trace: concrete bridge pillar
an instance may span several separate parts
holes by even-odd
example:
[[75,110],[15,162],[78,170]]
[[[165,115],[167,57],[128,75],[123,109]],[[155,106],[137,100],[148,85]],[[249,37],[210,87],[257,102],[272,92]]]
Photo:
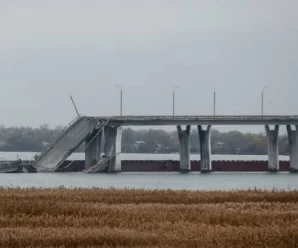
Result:
[[201,172],[208,172],[212,171],[211,154],[211,125],[208,125],[207,129],[205,130],[202,129],[204,128],[200,125],[199,124],[198,129],[200,145],[201,166]]
[[268,147],[268,170],[271,171],[278,171],[279,169],[279,156],[278,137],[279,127],[277,124],[274,129],[275,130],[270,130],[270,128],[267,124],[265,127],[267,139]]
[[122,133],[122,127],[116,127],[108,126],[104,128],[105,137],[104,146],[105,155],[110,159],[108,163],[109,163],[109,167],[108,172],[117,172],[121,171],[121,153]]
[[85,169],[87,169],[92,166],[98,161],[101,159],[101,148],[102,136],[102,132],[98,133],[98,131],[94,131],[93,133],[88,136],[87,137],[85,140]]
[[292,130],[291,125],[287,125],[287,130],[289,143],[290,155],[290,170],[293,172],[298,172],[298,125],[295,126],[295,130]]
[[186,130],[182,130],[181,126],[179,124],[177,127],[178,138],[179,140],[180,162],[180,170],[183,171],[189,171],[191,170],[190,153],[190,137],[189,139],[191,127],[190,125],[186,126]]

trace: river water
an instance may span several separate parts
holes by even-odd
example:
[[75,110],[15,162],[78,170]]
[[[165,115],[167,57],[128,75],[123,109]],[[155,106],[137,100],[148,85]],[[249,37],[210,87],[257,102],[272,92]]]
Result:
[[55,188],[61,186],[69,188],[77,187],[86,188],[90,188],[94,187],[99,188],[127,188],[150,189],[167,189],[208,190],[226,190],[249,189],[255,189],[253,188],[272,190],[272,189],[287,190],[291,190],[298,189],[298,174],[284,173],[244,173],[216,172],[208,174],[203,174],[195,172],[188,173],[162,172],[150,172],[144,173],[136,172],[134,173],[98,174],[70,173],[46,173],[24,174],[0,174],[0,186],[7,187],[21,187],[23,188],[32,187]]
[[[169,172],[150,172],[144,173],[137,172],[131,173],[122,173],[112,174],[95,174],[73,173],[40,173],[28,174],[24,173],[18,174],[0,174],[0,186],[5,187],[19,187],[26,188],[31,187],[54,188],[63,186],[69,188],[79,187],[82,188],[90,188],[94,187],[99,188],[133,188],[144,189],[203,190],[220,190],[261,189],[298,190],[298,174],[293,174],[286,172],[274,173],[260,172],[216,172],[208,174],[202,174],[198,172],[185,173]],[[179,160],[179,154],[122,154],[122,159],[127,160],[168,160],[166,159]],[[237,155],[212,155],[213,160],[267,160],[267,156],[257,156],[253,155],[249,156]],[[18,158],[25,160],[32,159],[36,153],[12,152],[0,152],[0,159],[12,160]],[[85,154],[73,154],[70,159],[74,159],[83,160]],[[199,160],[199,155],[192,155],[192,160]],[[287,156],[280,156],[280,160],[288,160]]]

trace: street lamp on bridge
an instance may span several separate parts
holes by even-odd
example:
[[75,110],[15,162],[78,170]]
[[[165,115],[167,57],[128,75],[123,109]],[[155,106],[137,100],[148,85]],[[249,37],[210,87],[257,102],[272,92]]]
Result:
[[180,87],[176,86],[173,88],[173,100],[172,98],[173,102],[173,116],[175,116],[175,90],[179,88]]
[[120,114],[122,117],[122,87],[120,85],[116,84],[114,85],[119,88],[120,88]]
[[213,114],[215,117],[216,113],[216,92],[214,88],[213,95]]
[[263,117],[264,113],[264,92],[267,87],[268,89],[268,86],[264,86],[266,87],[263,87],[261,95],[261,114]]

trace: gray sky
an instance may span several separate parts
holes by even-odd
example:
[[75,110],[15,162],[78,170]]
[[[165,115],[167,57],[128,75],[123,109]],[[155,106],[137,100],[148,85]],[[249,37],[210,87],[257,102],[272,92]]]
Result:
[[298,25],[298,0],[252,0],[248,1],[152,0],[148,1],[136,0],[117,1],[57,0],[48,1],[32,0],[0,0],[0,76],[1,94],[0,101],[1,125],[27,125],[35,127],[47,122],[51,126],[67,123],[76,116],[67,93],[73,94],[81,113],[88,115],[119,115],[119,91],[113,84],[121,84],[123,88],[124,114],[131,115],[155,115],[172,114],[172,89],[175,84],[180,86],[176,93],[176,114],[212,114],[212,90],[216,89],[218,97],[217,114],[260,114],[261,90],[263,86],[268,85],[265,94],[265,114],[298,114]]

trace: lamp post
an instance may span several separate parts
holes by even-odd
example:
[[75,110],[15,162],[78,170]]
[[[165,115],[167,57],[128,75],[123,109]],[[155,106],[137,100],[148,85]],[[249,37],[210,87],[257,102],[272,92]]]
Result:
[[268,89],[268,86],[264,86],[266,87],[263,87],[261,95],[261,114],[263,117],[264,113],[264,91],[267,87]]
[[179,88],[180,87],[176,86],[173,88],[173,100],[172,98],[173,102],[173,116],[175,116],[175,90]]
[[120,114],[122,117],[122,98],[123,100],[122,95],[122,91],[123,91],[121,86],[117,84],[114,85],[119,88],[120,88]]
[[213,114],[215,117],[216,113],[216,92],[214,88],[213,97]]

